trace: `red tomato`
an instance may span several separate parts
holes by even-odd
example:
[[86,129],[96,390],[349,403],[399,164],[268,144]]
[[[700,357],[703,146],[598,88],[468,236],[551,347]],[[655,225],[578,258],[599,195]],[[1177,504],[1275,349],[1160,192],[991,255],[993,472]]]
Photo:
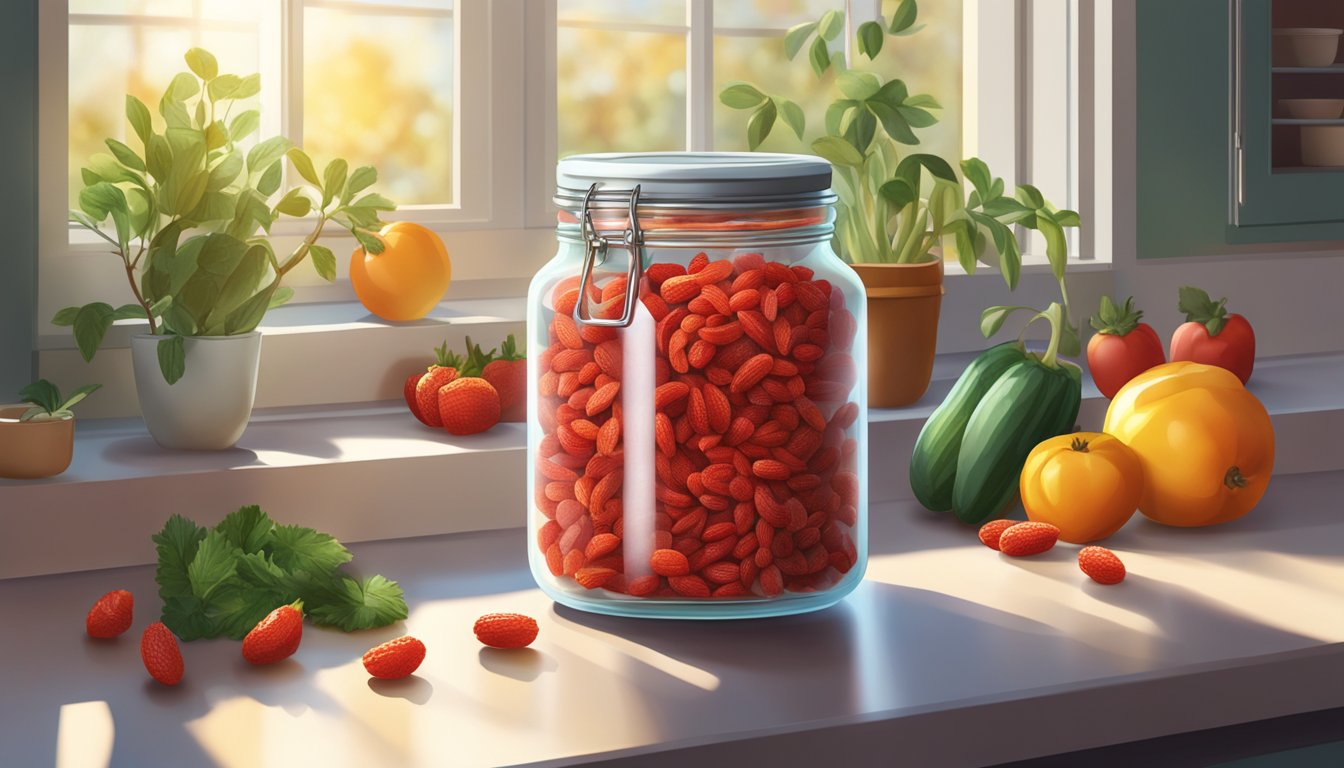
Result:
[[1087,358],[1090,372],[1099,391],[1110,400],[1127,381],[1148,369],[1166,362],[1160,338],[1150,326],[1139,321],[1144,313],[1133,308],[1133,298],[1127,299],[1123,307],[1119,307],[1107,296],[1102,296],[1099,313],[1091,319],[1091,325],[1099,331],[1090,340],[1087,349]]
[[1090,372],[1099,391],[1109,399],[1129,380],[1153,367],[1166,362],[1160,338],[1152,327],[1145,323],[1138,323],[1129,333],[1122,335],[1107,333],[1096,333],[1087,345],[1087,358]]
[[1169,356],[1171,361],[1189,361],[1221,367],[1233,373],[1245,384],[1251,376],[1255,357],[1255,339],[1252,327],[1244,317],[1228,313],[1225,307],[1226,298],[1214,302],[1204,290],[1186,286],[1179,289],[1179,308],[1186,316],[1187,322],[1178,327],[1172,336]]
[[1255,357],[1255,337],[1251,324],[1243,317],[1236,314],[1228,314],[1219,333],[1212,335],[1204,323],[1186,322],[1177,328],[1171,339],[1170,361],[1189,361],[1221,367],[1232,372],[1245,384],[1251,376]]

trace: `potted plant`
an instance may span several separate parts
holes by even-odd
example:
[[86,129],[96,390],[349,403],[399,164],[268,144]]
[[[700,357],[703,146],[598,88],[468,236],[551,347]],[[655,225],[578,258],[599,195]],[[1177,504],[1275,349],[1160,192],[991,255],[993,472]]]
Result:
[[[282,135],[243,145],[260,128],[260,112],[239,105],[259,93],[259,75],[220,74],[215,57],[195,47],[184,55],[190,71],[176,74],[159,103],[157,120],[139,99],[126,95],[126,116],[143,151],[111,138],[105,140],[111,154],[96,154],[81,172],[84,185],[70,218],[106,240],[122,262],[134,302],[115,308],[103,301],[59,310],[52,323],[71,327],[83,358],[91,360],[114,320],[144,319],[148,331],[132,338],[133,367],[139,403],[151,436],[164,448],[221,449],[231,447],[245,430],[253,404],[261,340],[256,328],[268,309],[288,301],[294,291],[282,285],[284,277],[310,256],[316,272],[330,282],[336,275],[334,252],[317,242],[330,222],[350,230],[367,252],[382,253],[379,214],[396,206],[378,193],[360,194],[378,179],[370,165],[350,170],[345,159],[333,159],[319,175],[311,158]],[[278,256],[267,235],[281,215],[310,221],[311,231],[287,256]],[[303,182],[281,193],[282,172],[286,157]]]
[[[935,355],[945,255],[954,254],[966,273],[973,273],[979,261],[991,262],[997,254],[997,267],[1011,290],[1017,286],[1021,265],[1020,249],[1012,227],[1017,224],[1043,233],[1052,267],[1062,287],[1067,251],[1064,229],[1080,224],[1076,212],[1055,209],[1032,185],[1019,185],[1014,196],[1006,196],[1004,184],[978,157],[962,161],[960,178],[946,160],[927,153],[906,153],[904,148],[919,145],[917,131],[936,124],[938,101],[928,94],[910,94],[904,81],[850,68],[847,60],[831,57],[830,46],[847,26],[843,11],[828,11],[817,21],[794,26],[784,37],[784,54],[792,61],[807,45],[809,64],[819,79],[833,69],[839,97],[825,110],[825,134],[811,143],[812,151],[833,164],[837,215],[833,246],[859,275],[867,291],[869,355],[869,405],[895,408],[917,401],[927,389]],[[807,120],[799,105],[785,98],[769,96],[747,82],[727,84],[719,98],[728,107],[752,111],[747,126],[748,147],[756,149],[781,119],[801,140]],[[855,32],[858,51],[872,60],[878,56],[887,38],[916,33],[916,0],[902,0],[890,21],[865,21]],[[1077,330],[1065,313],[1075,344],[1063,348],[1076,354]]]
[[0,477],[19,479],[43,478],[59,474],[69,467],[73,453],[74,421],[73,407],[102,385],[97,384],[81,387],[64,400],[57,386],[45,380],[40,380],[20,390],[21,401],[31,405],[0,406]]

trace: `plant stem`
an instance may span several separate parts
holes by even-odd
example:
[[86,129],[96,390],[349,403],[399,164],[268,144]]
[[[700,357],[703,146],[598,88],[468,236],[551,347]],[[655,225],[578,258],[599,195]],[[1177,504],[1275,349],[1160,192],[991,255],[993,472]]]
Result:
[[125,266],[126,275],[132,291],[138,303],[144,308],[151,335],[157,334],[157,326],[149,304],[145,300],[136,283],[134,275],[134,267],[123,253],[123,259]]
[[327,219],[325,213],[319,212],[317,223],[314,229],[295,250],[291,256],[277,273],[275,282],[277,286],[281,278],[299,264],[307,254],[310,248],[320,236]]

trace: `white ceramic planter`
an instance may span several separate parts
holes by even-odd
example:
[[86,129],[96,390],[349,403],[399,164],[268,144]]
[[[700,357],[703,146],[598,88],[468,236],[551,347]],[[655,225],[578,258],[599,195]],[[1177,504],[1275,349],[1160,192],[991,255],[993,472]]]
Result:
[[164,337],[144,334],[132,337],[132,358],[139,404],[149,432],[158,444],[166,448],[193,450],[220,450],[232,447],[242,435],[248,423],[254,402],[262,335],[255,331],[245,335],[214,337],[188,337],[184,339],[185,374],[171,386],[164,380],[157,357],[157,344]]

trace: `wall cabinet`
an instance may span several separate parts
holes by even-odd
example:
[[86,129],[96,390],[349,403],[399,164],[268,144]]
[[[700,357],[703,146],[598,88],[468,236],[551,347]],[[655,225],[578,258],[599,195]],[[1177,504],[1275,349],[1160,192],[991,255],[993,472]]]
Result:
[[[1255,228],[1275,227],[1267,239],[1287,241],[1344,237],[1344,44],[1339,44],[1344,30],[1344,4],[1311,0],[1235,0],[1231,18],[1232,118],[1230,149],[1231,223],[1241,236],[1255,239]],[[1282,225],[1296,225],[1284,231]]]

